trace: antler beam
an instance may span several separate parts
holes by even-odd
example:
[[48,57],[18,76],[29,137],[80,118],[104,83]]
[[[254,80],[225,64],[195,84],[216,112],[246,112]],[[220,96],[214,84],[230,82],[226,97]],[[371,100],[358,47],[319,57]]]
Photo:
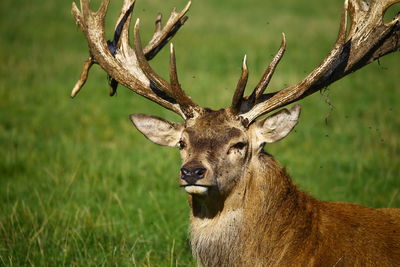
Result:
[[[400,2],[399,0],[382,0],[378,1],[368,0],[346,0],[344,5],[338,37],[330,53],[319,66],[315,69],[303,80],[299,83],[275,93],[265,94],[256,93],[262,91],[256,89],[252,96],[248,98],[243,98],[239,114],[249,124],[258,117],[291,103],[299,100],[313,93],[326,87],[332,83],[389,53],[399,50],[400,46],[400,13],[389,23],[383,23],[383,17],[387,9],[391,6]],[[284,44],[275,58],[273,62],[279,62],[280,56],[284,50]],[[349,29],[347,26],[347,19],[349,13],[351,19]],[[248,102],[255,93],[255,99],[252,104]]]

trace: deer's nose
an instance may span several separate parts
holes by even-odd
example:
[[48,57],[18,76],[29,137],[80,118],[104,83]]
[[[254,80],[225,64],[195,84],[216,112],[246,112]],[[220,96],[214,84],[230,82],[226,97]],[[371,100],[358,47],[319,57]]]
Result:
[[204,178],[205,174],[207,170],[205,168],[201,167],[191,167],[185,166],[181,168],[181,178],[189,184],[194,184],[198,181],[197,180]]
[[200,178],[198,179],[204,178],[204,173],[205,175],[206,169],[204,168],[198,168],[194,170],[194,174]]

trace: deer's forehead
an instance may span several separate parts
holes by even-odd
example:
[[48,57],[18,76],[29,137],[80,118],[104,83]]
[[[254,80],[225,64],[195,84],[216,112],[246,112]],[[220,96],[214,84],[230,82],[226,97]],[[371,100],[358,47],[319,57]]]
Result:
[[243,131],[237,128],[233,127],[216,127],[212,128],[212,127],[205,129],[200,129],[192,127],[185,129],[185,136],[187,136],[189,142],[193,147],[201,149],[202,148],[214,148],[222,146],[229,144],[231,140],[240,138],[244,135]]
[[228,143],[233,139],[237,139],[245,135],[245,128],[241,125],[239,121],[231,116],[227,111],[222,109],[217,111],[208,111],[203,114],[199,117],[192,121],[187,121],[186,127],[184,131],[184,136],[189,139],[189,143],[193,146],[200,148],[211,147],[215,148],[219,146],[222,146]]

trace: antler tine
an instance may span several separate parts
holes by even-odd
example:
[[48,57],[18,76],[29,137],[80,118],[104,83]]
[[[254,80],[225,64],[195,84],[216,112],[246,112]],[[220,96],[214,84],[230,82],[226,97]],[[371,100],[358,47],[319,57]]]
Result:
[[147,60],[144,54],[142,47],[139,27],[140,21],[140,19],[137,19],[134,28],[134,50],[137,57],[138,63],[140,68],[148,78],[156,87],[169,94],[169,95],[173,95],[170,85],[152,69]]
[[286,49],[286,38],[284,33],[282,33],[282,38],[281,45],[278,51],[270,64],[266,69],[260,81],[257,85],[253,92],[254,96],[255,94],[255,99],[259,99],[261,97],[265,90],[267,88],[276,68],[280,61],[283,56]]
[[[172,45],[171,44],[170,57],[170,74],[171,84],[169,84],[153,70],[146,59],[142,49],[141,42],[139,27],[140,22],[138,18],[134,28],[135,44],[134,49],[137,56],[138,63],[140,67],[153,85],[173,97],[180,106],[182,111],[186,117],[192,117],[195,115],[194,110],[198,109],[198,107],[184,92],[181,88],[177,78],[176,67],[175,53]],[[173,12],[174,14],[178,13]]]
[[74,98],[79,92],[85,83],[86,83],[90,69],[93,66],[94,62],[93,58],[91,57],[89,57],[85,62],[80,76],[78,80],[73,88],[71,92],[71,98]]
[[92,13],[91,9],[90,8],[90,1],[88,0],[80,0],[80,4],[82,15],[83,17],[87,17],[91,15]]
[[95,12],[95,16],[99,16],[104,20],[105,17],[107,12],[110,1],[111,0],[103,0],[101,3],[101,4],[97,12]]
[[237,87],[233,97],[232,104],[233,113],[237,113],[249,111],[257,102],[261,101],[264,92],[268,85],[277,66],[284,54],[286,47],[286,39],[284,33],[282,33],[282,40],[280,48],[267,68],[266,68],[262,77],[250,96],[244,98],[243,96],[247,82],[248,76],[248,72],[246,62],[246,57],[244,58],[242,71],[242,75],[237,85]]
[[389,0],[381,7],[385,10],[386,10],[391,6],[399,2],[396,0]]
[[[105,17],[109,0],[104,0],[96,13],[90,10],[89,0],[81,0],[81,9],[80,11],[74,2],[72,8],[72,12],[78,25],[84,33],[88,43],[90,51],[90,57],[85,63],[82,73],[72,92],[72,96],[75,96],[86,80],[90,67],[95,63],[100,65],[112,79],[111,83],[120,83],[135,92],[186,118],[187,116],[180,107],[180,103],[176,101],[173,97],[170,85],[152,71],[146,60],[146,56],[141,48],[140,37],[138,34],[138,23],[135,28],[136,37],[134,50],[129,44],[129,23],[134,2],[134,0],[125,0],[123,8],[117,24],[114,41],[105,42],[104,23]],[[175,14],[169,26],[164,27],[161,31],[163,35],[153,40],[151,47],[153,47],[151,54],[153,56],[158,52],[157,48],[164,46],[166,42],[170,39],[183,24],[186,19],[181,18],[184,14],[173,13]],[[149,69],[141,69],[147,64]]]
[[189,117],[194,117],[196,112],[196,108],[197,106],[184,92],[179,82],[177,73],[175,52],[173,44],[171,42],[170,47],[170,82],[171,84],[173,97],[175,98],[180,105],[182,110],[188,118]]
[[241,76],[237,84],[237,86],[234,95],[233,94],[232,104],[231,106],[234,112],[234,113],[238,113],[240,110],[243,100],[243,96],[247,83],[249,74],[247,66],[247,55],[245,55],[243,59]]
[[151,39],[148,44],[144,49],[144,53],[146,56],[147,60],[152,59],[167,43],[187,20],[189,18],[185,14],[187,13],[191,5],[191,1],[190,0],[181,12],[177,13],[175,7],[169,17],[164,27],[163,28],[161,22],[162,18],[162,14],[160,12],[157,16],[155,24],[155,31]]
[[[77,25],[82,30],[83,30],[83,26],[81,13],[75,2],[72,2],[72,5],[71,12],[75,19],[75,21]],[[82,4],[81,5],[82,7]]]
[[161,31],[162,29],[162,13],[158,13],[156,18],[155,25],[155,30],[153,35]]
[[339,29],[337,38],[335,42],[334,46],[342,45],[345,43],[347,26],[348,20],[347,22],[348,12],[347,14],[348,6],[348,0],[345,0],[344,5],[342,9],[341,15],[341,19]]
[[[307,77],[297,84],[271,94],[262,102],[256,103],[252,109],[240,115],[250,123],[258,117],[286,105],[297,101],[321,89],[326,87],[332,83],[387,54],[396,51],[400,48],[400,13],[391,22],[384,24],[383,19],[385,11],[392,5],[400,2],[400,0],[383,0],[379,1],[365,0],[345,0],[338,37],[331,51],[318,68],[315,68]],[[349,31],[347,31],[347,13],[350,12],[351,22]]]
[[[116,29],[121,26],[119,25],[122,20],[124,20],[124,17],[128,16],[132,16],[131,15],[136,3],[136,0],[124,0],[121,9],[120,14],[117,20],[117,22],[115,27]],[[123,24],[123,27],[129,29],[130,25],[130,18],[125,21],[127,22]],[[122,33],[121,34],[122,36]]]

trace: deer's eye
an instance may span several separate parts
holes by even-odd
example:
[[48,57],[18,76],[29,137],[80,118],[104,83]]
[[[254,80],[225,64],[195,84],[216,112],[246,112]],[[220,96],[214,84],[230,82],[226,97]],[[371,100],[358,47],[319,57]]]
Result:
[[229,152],[228,150],[228,154],[234,150],[242,150],[246,145],[246,143],[242,142],[238,142],[236,143],[230,147]]
[[231,147],[233,148],[236,149],[240,149],[239,150],[244,148],[246,145],[244,142],[239,142],[235,144]]
[[186,143],[182,140],[180,140],[177,145],[180,150],[184,149],[186,147]]

